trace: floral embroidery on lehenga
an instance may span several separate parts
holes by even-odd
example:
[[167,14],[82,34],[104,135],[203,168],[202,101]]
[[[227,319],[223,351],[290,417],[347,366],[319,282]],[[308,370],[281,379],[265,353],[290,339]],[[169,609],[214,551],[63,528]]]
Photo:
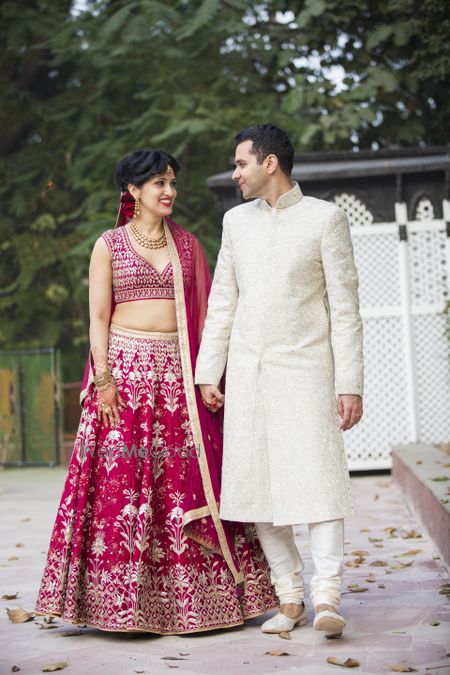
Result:
[[238,589],[223,556],[189,537],[182,526],[189,480],[196,467],[197,458],[187,411],[177,338],[160,339],[124,336],[111,332],[109,350],[110,366],[126,407],[116,429],[106,428],[97,419],[97,393],[91,389],[85,400],[77,436],[53,531],[36,607],[38,613],[60,615],[65,620],[92,625],[107,630],[140,630],[161,633],[177,633],[211,629],[239,624],[246,618],[262,613],[277,605],[266,561],[251,526],[235,524],[236,550],[246,582]]

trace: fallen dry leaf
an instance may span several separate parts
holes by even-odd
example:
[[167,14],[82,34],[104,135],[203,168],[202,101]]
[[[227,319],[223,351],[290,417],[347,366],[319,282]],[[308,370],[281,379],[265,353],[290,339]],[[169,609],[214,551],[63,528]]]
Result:
[[332,640],[333,639],[342,639],[342,632],[338,632],[340,633],[333,634],[329,634],[325,635],[326,639]]
[[390,670],[394,672],[418,672],[415,668],[401,664],[396,664],[398,665],[390,666]]
[[442,504],[446,504],[449,503],[450,500],[448,498],[444,499],[442,499],[444,498],[440,499],[440,501]]
[[56,617],[50,616],[43,616],[43,621],[36,620],[34,623],[37,626],[42,629],[48,629],[57,628],[60,626],[56,623],[54,623],[54,618]]
[[447,489],[447,494],[449,494],[450,496],[450,486],[448,486]]
[[376,581],[376,578],[374,574],[373,573],[369,573],[368,577],[366,578],[366,582],[368,582],[372,583]]
[[370,537],[368,538],[369,542],[374,543],[383,541],[383,539],[381,538]]
[[374,501],[377,501],[379,498],[379,494],[375,494],[374,497]]
[[354,587],[356,588],[352,588],[348,591],[343,593],[343,594],[348,593],[357,593],[364,592],[370,590],[366,587]]
[[447,476],[440,476],[431,478],[429,479],[436,482],[442,482],[450,480],[450,478]]
[[42,668],[42,672],[52,672],[64,669],[68,666],[68,662],[55,662],[57,663],[48,664]]
[[383,548],[384,546],[384,544],[374,544],[374,547],[379,548]]
[[370,566],[381,567],[387,566],[388,564],[387,562],[380,560],[376,560],[369,564]]
[[290,640],[291,638],[291,633],[288,631],[283,631],[279,633],[279,637],[283,639]]
[[9,608],[5,608],[9,619],[11,623],[17,624],[26,622],[32,619],[36,615],[32,612],[28,612],[19,606],[16,608],[11,609]]
[[422,460],[417,460],[416,463],[416,465],[420,465],[424,463],[423,462]]
[[446,595],[450,595],[450,584],[444,584],[444,585],[440,587],[439,594]]
[[368,556],[369,554],[369,552],[365,551],[354,551],[350,554],[357,557],[361,557]]
[[385,585],[383,584],[378,584],[378,588],[383,589],[385,589]]
[[8,558],[8,562],[9,561],[19,560],[19,557],[17,556],[11,556]]
[[364,563],[364,559],[354,559],[356,560],[352,560],[345,562],[345,566],[353,568],[358,568],[363,561]]
[[32,520],[32,518],[30,517],[26,517],[22,519],[21,518],[21,522],[28,522]]
[[188,656],[191,654],[188,652],[179,652],[179,655],[182,656]]
[[424,551],[421,549],[414,549],[394,556],[395,558],[408,557],[419,554],[420,553]]
[[345,662],[340,660],[335,657],[328,657],[327,660],[328,663],[340,666],[342,667],[351,668],[360,666],[360,662],[355,659],[350,658],[346,659],[346,661]]
[[397,528],[395,527],[387,527],[383,529],[387,534],[389,538],[397,538],[397,536],[395,533],[397,532]]
[[36,621],[33,623],[41,629],[52,629],[60,627],[57,625],[59,624],[48,624],[42,623],[38,621]]
[[412,566],[414,563],[414,561],[409,561],[411,562],[405,563],[400,562],[399,564],[395,565],[390,565],[391,569],[404,569],[404,568]]
[[13,594],[5,594],[1,596],[1,599],[6,600],[10,600],[17,599],[18,597],[18,592],[17,592]]
[[441,466],[443,466],[443,468],[450,468],[450,463],[445,463]]
[[439,626],[440,624],[440,622],[438,621],[433,621],[435,622],[431,622],[430,625],[436,627],[434,626]]
[[359,531],[361,532],[368,532],[372,531],[368,528],[364,528]]
[[161,660],[175,660],[173,661],[182,660],[188,660],[182,657],[174,656],[164,656],[166,657],[161,657]]
[[69,630],[67,631],[60,632],[56,634],[55,633],[55,637],[71,637],[75,636],[84,635],[86,634],[86,631],[78,630]]
[[16,543],[16,545],[14,545],[18,548],[20,548],[24,547],[24,544],[22,543]]
[[13,665],[11,669],[11,672],[18,672],[20,671],[20,667],[16,666],[17,665]]
[[411,531],[404,531],[401,536],[405,539],[414,538],[422,538],[422,534],[414,530],[409,530]]
[[279,656],[286,656],[291,654],[281,650],[273,650],[271,651],[265,652],[266,655]]

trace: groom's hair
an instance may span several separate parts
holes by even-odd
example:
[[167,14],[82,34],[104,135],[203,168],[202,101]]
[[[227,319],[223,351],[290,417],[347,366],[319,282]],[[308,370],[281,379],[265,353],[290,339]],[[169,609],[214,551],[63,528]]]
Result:
[[282,129],[272,124],[258,124],[246,128],[240,131],[234,138],[236,146],[245,141],[251,140],[253,144],[251,152],[257,155],[257,160],[260,165],[268,155],[272,154],[277,156],[280,167],[284,174],[290,177],[292,171],[294,160],[294,149],[291,141],[287,133]]

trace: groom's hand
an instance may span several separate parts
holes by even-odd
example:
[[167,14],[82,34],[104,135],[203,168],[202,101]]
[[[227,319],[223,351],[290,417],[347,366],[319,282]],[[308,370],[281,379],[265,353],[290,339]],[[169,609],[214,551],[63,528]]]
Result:
[[355,425],[360,422],[363,412],[363,406],[362,397],[358,395],[351,395],[343,394],[338,396],[338,412],[340,419],[340,429],[344,431],[350,429]]
[[218,387],[214,385],[206,384],[201,384],[199,385],[203,401],[208,410],[215,412],[223,406],[225,397],[220,391]]

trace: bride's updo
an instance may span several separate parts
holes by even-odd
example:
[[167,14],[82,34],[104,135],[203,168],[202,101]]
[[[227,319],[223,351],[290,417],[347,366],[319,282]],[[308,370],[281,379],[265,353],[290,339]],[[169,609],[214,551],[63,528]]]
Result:
[[176,159],[164,151],[147,149],[143,150],[137,150],[128,154],[122,159],[118,163],[114,173],[114,178],[117,185],[122,192],[126,192],[130,183],[139,188],[143,186],[149,179],[156,175],[164,174],[169,166],[170,166],[176,175],[181,166]]

